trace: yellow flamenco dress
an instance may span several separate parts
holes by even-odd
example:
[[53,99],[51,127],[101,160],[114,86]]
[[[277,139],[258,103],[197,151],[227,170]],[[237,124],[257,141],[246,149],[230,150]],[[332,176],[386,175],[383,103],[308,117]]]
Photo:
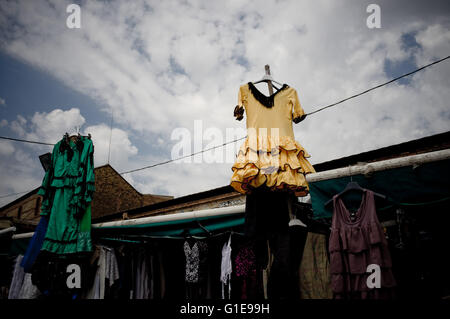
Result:
[[238,104],[235,109],[235,115],[239,121],[242,117],[245,109],[246,116],[247,137],[241,146],[232,169],[231,186],[237,191],[243,194],[251,194],[253,190],[260,187],[267,188],[272,191],[287,191],[299,196],[307,196],[309,190],[305,175],[316,171],[306,158],[311,157],[302,146],[295,139],[292,125],[293,121],[297,122],[304,114],[295,89],[285,84],[276,92],[269,96],[263,94],[250,82],[239,87]]

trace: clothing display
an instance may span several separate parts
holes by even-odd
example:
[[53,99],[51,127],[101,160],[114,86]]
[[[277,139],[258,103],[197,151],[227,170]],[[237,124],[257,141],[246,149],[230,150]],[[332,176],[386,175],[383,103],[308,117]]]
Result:
[[[350,217],[350,213],[339,196],[335,195],[333,199],[333,211],[332,226],[329,243],[331,280],[331,284],[335,299],[366,299],[393,298],[393,288],[397,285],[392,272],[392,263],[388,244],[376,213],[374,195],[372,191],[364,189],[360,206],[354,214],[354,220]],[[369,288],[366,282],[370,274],[367,267],[373,264],[379,266],[381,287]]]
[[25,272],[29,273],[42,247],[47,229],[48,225],[48,216],[41,216],[40,220],[32,237],[29,243],[21,264]]
[[145,249],[139,249],[136,260],[136,267],[135,290],[135,294],[134,299],[149,299],[150,294],[149,277],[149,263]]
[[271,269],[273,263],[273,259],[274,257],[270,250],[270,245],[267,244],[267,253],[268,259],[266,268],[263,269],[262,273],[263,279],[262,277],[263,283],[264,299],[268,299],[268,283],[270,275]]
[[222,251],[221,274],[220,278],[222,285],[222,299],[225,299],[225,295],[224,290],[225,290],[225,286],[228,286],[228,300],[231,296],[231,276],[232,272],[231,251],[232,253],[231,244],[231,234],[228,241],[223,245]]
[[[287,298],[284,287],[290,284],[287,276],[289,268],[289,201],[293,200],[292,195],[286,192],[275,192],[264,186],[262,186],[246,196],[245,221],[245,235],[255,242],[255,254],[258,272],[257,276],[258,280],[261,280],[264,288],[265,281],[264,276],[267,276],[267,287],[266,285],[267,296],[272,299],[283,298]],[[268,243],[274,258],[271,267],[270,275],[264,271],[268,266],[269,255],[268,254]]]
[[231,186],[237,191],[243,194],[250,194],[254,189],[264,185],[272,190],[280,190],[293,192],[298,196],[305,196],[308,192],[308,185],[305,178],[306,174],[316,172],[306,158],[311,157],[306,151],[295,139],[292,124],[293,119],[303,116],[304,112],[300,104],[296,90],[285,84],[281,89],[268,97],[262,94],[251,82],[240,87],[238,97],[238,106],[244,108],[247,115],[247,137],[241,146],[232,169]]
[[235,273],[240,282],[240,299],[255,299],[257,291],[257,271],[255,254],[253,248],[249,245],[243,245],[239,250],[235,258]]
[[202,267],[206,264],[203,261],[201,264],[200,260],[207,252],[208,248],[206,243],[199,241],[195,241],[191,246],[188,241],[185,241],[184,246],[184,250],[186,258],[186,267],[185,278],[186,282],[193,283],[197,283],[201,277],[199,274],[201,273],[201,265]]
[[326,243],[327,239],[325,235],[309,232],[307,235],[306,242],[303,251],[303,255],[299,270],[300,294],[300,299],[333,299],[333,293],[331,289],[331,282],[329,264],[327,253],[327,247]]
[[18,299],[38,299],[41,294],[39,290],[32,282],[32,277],[31,273],[25,273],[22,286],[19,294]]
[[94,150],[93,144],[89,137],[78,136],[76,142],[68,138],[64,138],[53,147],[51,166],[46,172],[41,187],[37,193],[43,197],[40,215],[49,217],[48,225],[42,249],[49,252],[59,254],[66,254],[84,252],[90,252],[92,248],[90,231],[91,225],[91,201],[95,190],[93,154]]
[[12,281],[9,290],[8,299],[37,299],[41,294],[39,290],[32,282],[32,277],[30,273],[26,273],[21,265],[23,259],[23,255],[18,255],[16,259]]
[[19,299],[19,295],[21,290],[25,274],[23,267],[20,266],[21,263],[23,258],[23,255],[18,255],[15,262],[12,280],[11,283],[9,290],[8,299]]
[[208,245],[204,242],[197,240],[191,244],[186,240],[183,247],[186,259],[185,265],[186,297],[188,299],[198,299],[203,297],[206,293],[206,271],[207,263]]
[[111,287],[119,278],[119,270],[115,253],[113,249],[108,247],[102,246],[97,246],[93,256],[97,261],[97,269],[93,285],[86,295],[86,299],[104,299],[107,286]]
[[184,250],[186,257],[186,265],[185,278],[186,282],[194,283],[198,282],[198,278],[199,258],[199,248],[197,242],[194,243],[192,247],[189,244],[187,240],[184,244]]

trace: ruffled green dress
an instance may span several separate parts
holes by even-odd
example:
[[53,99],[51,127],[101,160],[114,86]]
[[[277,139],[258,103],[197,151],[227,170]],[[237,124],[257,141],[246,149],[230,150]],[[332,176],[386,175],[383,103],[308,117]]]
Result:
[[44,177],[42,185],[38,192],[43,198],[41,209],[41,215],[49,218],[48,226],[41,250],[57,254],[72,254],[92,251],[91,232],[91,204],[95,187],[95,181],[93,157],[94,148],[91,139],[79,136],[77,142],[62,140],[55,145],[52,154],[52,162]]

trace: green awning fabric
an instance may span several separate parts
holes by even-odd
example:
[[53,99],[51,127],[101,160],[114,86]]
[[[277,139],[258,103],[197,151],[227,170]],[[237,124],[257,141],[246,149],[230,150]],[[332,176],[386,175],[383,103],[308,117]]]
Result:
[[[330,218],[332,215],[332,204],[324,208],[324,204],[336,194],[340,193],[351,180],[355,181],[362,187],[387,196],[385,203],[385,207],[393,205],[407,206],[410,205],[428,205],[436,202],[450,200],[450,160],[443,160],[435,162],[423,164],[414,168],[410,166],[375,172],[371,176],[367,178],[362,175],[352,176],[320,181],[309,184],[313,211],[315,219],[324,218]],[[356,192],[350,192],[344,195],[344,200],[349,206],[354,208],[359,206],[361,199],[361,194]],[[378,207],[378,209],[383,209],[383,207]]]
[[[231,230],[240,231],[245,219],[244,213],[236,214],[204,217],[193,219],[178,220],[158,223],[134,225],[92,228],[91,232],[94,240],[108,240],[117,241],[125,243],[138,243],[149,238],[182,238],[186,230],[189,235],[203,237]],[[30,238],[21,238],[7,241],[3,240],[2,251],[5,255],[13,255],[24,254],[27,248]]]
[[160,237],[162,238],[167,237],[180,237],[186,230],[190,235],[197,236],[207,236],[208,232],[215,233],[232,229],[238,228],[244,224],[244,213],[240,214],[237,214],[221,216],[214,216],[191,219],[179,220],[149,224],[131,225],[117,226],[97,228],[93,228],[92,233],[94,238],[106,239],[117,238],[118,236],[126,241],[127,240],[137,238]]

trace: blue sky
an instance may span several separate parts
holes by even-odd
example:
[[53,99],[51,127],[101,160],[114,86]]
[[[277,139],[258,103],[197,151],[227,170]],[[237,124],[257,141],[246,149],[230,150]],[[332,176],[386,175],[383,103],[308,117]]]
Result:
[[[110,162],[119,172],[168,160],[175,142],[170,136],[176,128],[185,128],[193,132],[194,121],[201,120],[204,128],[213,127],[225,133],[227,128],[245,128],[245,121],[236,122],[232,115],[239,85],[262,78],[265,64],[270,64],[274,78],[297,89],[303,107],[307,113],[450,54],[450,6],[448,1],[380,1],[382,28],[369,30],[366,25],[368,1],[313,1],[267,1],[263,7],[252,1],[98,1],[80,1],[82,29],[69,29],[65,26],[67,1],[0,1],[0,135],[55,143],[76,125],[81,125],[83,133],[91,133],[96,147],[95,160],[97,166],[107,163],[108,157],[111,111],[114,116]],[[446,131],[450,124],[449,62],[445,62],[413,76],[314,116],[295,126],[296,139],[310,152],[313,164]],[[140,192],[180,196],[229,184],[232,163],[172,163],[125,176]],[[52,148],[0,140],[0,195],[25,191],[40,185],[43,174],[38,157]],[[0,198],[0,206],[16,197]]]
[[[108,122],[107,114],[99,110],[106,106],[99,103],[85,94],[75,91],[45,71],[40,70],[2,52],[0,52],[0,64],[2,68],[0,75],[0,96],[5,100],[7,107],[0,108],[1,118],[12,122],[18,115],[33,114],[36,112],[50,112],[56,108],[78,107],[87,120],[86,124],[91,125],[100,122]],[[3,135],[8,133],[13,134],[6,126],[0,129]],[[45,142],[55,143],[57,139]]]

